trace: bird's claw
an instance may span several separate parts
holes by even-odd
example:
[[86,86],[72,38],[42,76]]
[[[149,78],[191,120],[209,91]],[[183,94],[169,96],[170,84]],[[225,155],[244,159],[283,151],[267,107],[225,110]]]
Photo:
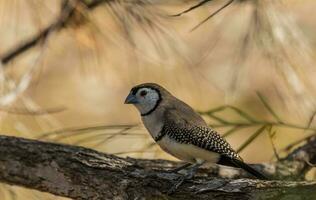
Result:
[[[182,185],[185,180],[192,179],[196,172],[196,170],[197,170],[199,166],[203,165],[204,162],[200,163],[197,163],[191,166],[190,167],[186,174],[187,175],[183,175],[177,178],[175,184],[171,187],[167,193],[170,195],[171,194],[175,192],[180,185]],[[185,166],[184,164],[183,168]]]
[[180,166],[173,169],[168,170],[168,172],[173,173],[178,173],[178,172],[187,168],[192,165],[189,163],[185,163],[185,164]]

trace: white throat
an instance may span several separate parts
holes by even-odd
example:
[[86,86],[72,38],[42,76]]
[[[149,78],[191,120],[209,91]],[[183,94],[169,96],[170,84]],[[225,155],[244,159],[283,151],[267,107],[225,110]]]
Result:
[[135,104],[135,107],[138,109],[142,116],[144,115],[148,115],[146,114],[150,112],[157,106],[155,105],[159,102],[153,102],[155,103],[143,104],[144,105]]

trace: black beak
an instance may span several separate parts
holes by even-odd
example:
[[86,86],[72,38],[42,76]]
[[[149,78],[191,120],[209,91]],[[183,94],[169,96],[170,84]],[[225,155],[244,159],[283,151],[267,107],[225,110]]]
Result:
[[137,104],[138,102],[137,98],[135,97],[136,96],[131,93],[129,93],[129,94],[126,98],[124,103],[127,104]]

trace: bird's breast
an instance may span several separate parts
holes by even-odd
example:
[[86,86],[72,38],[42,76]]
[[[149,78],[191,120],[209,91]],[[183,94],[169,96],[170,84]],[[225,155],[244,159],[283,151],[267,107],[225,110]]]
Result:
[[155,138],[158,136],[161,131],[163,127],[163,124],[161,120],[157,119],[158,118],[154,116],[156,115],[150,115],[148,116],[142,117],[142,120],[144,125],[152,137]]

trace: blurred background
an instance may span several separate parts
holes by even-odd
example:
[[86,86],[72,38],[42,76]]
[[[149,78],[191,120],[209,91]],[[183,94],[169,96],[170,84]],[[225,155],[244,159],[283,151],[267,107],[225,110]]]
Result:
[[[0,120],[1,134],[78,145],[125,157],[176,159],[161,151],[149,136],[141,123],[139,114],[134,107],[122,104],[132,86],[145,82],[155,82],[161,84],[176,96],[186,102],[203,115],[210,125],[225,137],[247,162],[252,163],[274,161],[283,156],[303,139],[315,133],[316,90],[316,31],[314,11],[316,7],[315,0],[235,0],[228,5],[229,1],[217,0],[211,1],[178,16],[174,16],[201,2],[194,0],[76,0],[71,1],[17,0],[0,0],[0,32],[1,36],[0,57],[2,61],[0,68]],[[51,195],[18,187],[0,184],[0,199],[65,199]],[[40,38],[24,50],[23,45],[36,38]],[[10,57],[14,49],[22,48],[23,52]],[[210,16],[226,5],[217,15]],[[313,179],[314,175],[310,173],[308,178]]]

